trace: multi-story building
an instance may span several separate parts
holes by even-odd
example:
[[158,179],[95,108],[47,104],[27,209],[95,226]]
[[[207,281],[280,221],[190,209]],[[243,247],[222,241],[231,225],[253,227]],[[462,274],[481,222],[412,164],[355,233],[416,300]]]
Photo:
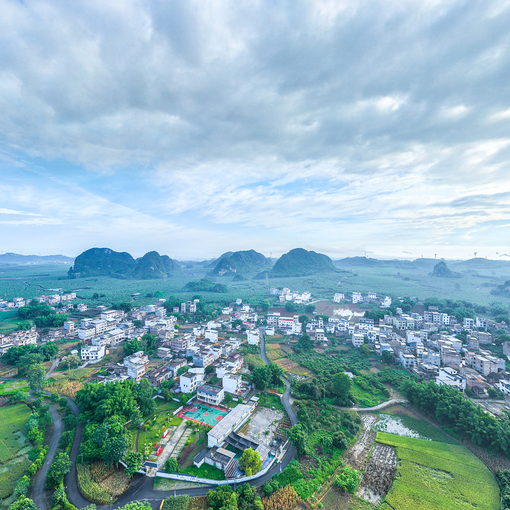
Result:
[[220,405],[224,398],[224,390],[223,388],[207,384],[203,384],[197,388],[197,399],[207,404]]
[[101,359],[105,356],[106,351],[104,345],[100,346],[90,345],[86,345],[81,347],[80,354],[82,361],[97,361]]

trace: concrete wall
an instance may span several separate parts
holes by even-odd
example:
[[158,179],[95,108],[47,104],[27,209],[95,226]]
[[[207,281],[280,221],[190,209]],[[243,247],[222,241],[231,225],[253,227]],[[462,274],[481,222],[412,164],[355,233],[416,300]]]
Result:
[[177,480],[197,483],[201,483],[211,485],[229,485],[241,483],[256,479],[266,474],[272,466],[276,460],[276,458],[274,458],[271,463],[262,470],[255,474],[251,476],[247,476],[233,479],[221,480],[215,480],[195,477],[195,476],[173,473],[166,473],[159,471],[155,474],[158,477]]

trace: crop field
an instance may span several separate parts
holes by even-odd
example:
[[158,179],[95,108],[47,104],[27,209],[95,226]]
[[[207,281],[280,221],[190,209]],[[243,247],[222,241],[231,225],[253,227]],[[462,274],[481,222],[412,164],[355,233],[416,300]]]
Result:
[[288,358],[280,358],[275,360],[275,363],[281,367],[284,371],[299,376],[308,377],[312,375],[310,371],[294,361]]
[[[145,295],[159,291],[165,297],[173,295],[187,299],[196,293],[181,290],[187,282],[205,277],[228,287],[227,293],[198,292],[204,301],[215,302],[229,302],[236,298],[248,299],[259,298],[268,298],[268,287],[288,287],[298,291],[310,291],[314,297],[332,299],[334,292],[371,291],[396,296],[415,296],[423,299],[429,297],[463,299],[485,305],[495,301],[510,303],[510,298],[491,296],[491,290],[510,278],[510,264],[464,272],[460,278],[430,278],[430,268],[405,267],[400,263],[389,262],[375,266],[351,266],[339,267],[338,272],[334,272],[302,277],[270,278],[268,282],[264,280],[247,279],[242,281],[232,281],[231,277],[207,277],[209,268],[195,264],[184,267],[182,273],[171,278],[162,280],[128,280],[105,277],[93,277],[74,279],[67,279],[67,267],[61,265],[21,266],[0,266],[0,298],[12,298],[16,296],[34,297],[49,289],[56,288],[76,292],[82,301],[98,304],[130,300],[132,294],[140,294],[136,299],[143,305],[151,299]],[[94,293],[100,294],[99,299],[91,299]],[[461,269],[452,264],[452,270],[457,271]]]
[[26,455],[30,449],[30,445],[23,433],[24,426],[30,414],[29,408],[23,404],[17,404],[0,408],[0,500],[8,497],[13,491],[16,481],[24,474],[30,463]]
[[395,447],[397,451],[398,463],[397,476],[385,500],[389,507],[401,510],[412,510],[419,508],[430,510],[441,510],[449,508],[461,510],[466,509],[495,510],[499,508],[499,489],[492,474],[485,465],[463,446],[399,436],[382,432],[377,432],[377,442]]
[[100,369],[99,365],[94,367],[90,367],[67,370],[60,372],[55,372],[49,380],[49,383],[46,389],[51,392],[66,395],[74,398],[76,394],[83,386],[86,381],[95,373]]

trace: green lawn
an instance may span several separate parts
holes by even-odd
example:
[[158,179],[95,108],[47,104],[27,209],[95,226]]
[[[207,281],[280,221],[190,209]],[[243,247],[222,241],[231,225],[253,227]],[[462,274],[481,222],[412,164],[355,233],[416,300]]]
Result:
[[499,489],[492,474],[481,461],[463,446],[434,441],[404,437],[382,432],[377,432],[377,442],[397,447],[398,467],[397,476],[384,501],[391,507],[400,510],[413,510],[417,509],[436,510],[452,509],[461,510],[475,509],[484,510],[499,510]]
[[[144,429],[139,431],[138,442],[138,451],[143,452],[145,444],[153,445],[160,440],[164,431],[170,426],[178,426],[182,421],[182,419],[174,416],[171,412],[164,412],[157,414],[146,420]],[[133,432],[136,437],[136,430],[134,427]]]
[[369,389],[363,387],[357,382],[355,378],[351,386],[351,394],[355,399],[356,403],[355,405],[363,408],[372,407],[384,402],[389,399],[382,391],[377,388],[373,387]]
[[193,475],[202,478],[206,478],[216,480],[221,480],[225,479],[224,472],[214,466],[209,465],[204,463],[199,469],[193,465],[183,468],[181,472],[184,474]]
[[0,499],[4,499],[11,494],[18,479],[24,474],[30,463],[25,454],[30,450],[30,445],[23,433],[24,426],[30,414],[29,408],[24,404],[17,404],[0,408]]
[[283,404],[282,404],[279,396],[274,394],[264,392],[257,395],[259,398],[259,405],[264,407],[273,408],[280,410],[284,410]]

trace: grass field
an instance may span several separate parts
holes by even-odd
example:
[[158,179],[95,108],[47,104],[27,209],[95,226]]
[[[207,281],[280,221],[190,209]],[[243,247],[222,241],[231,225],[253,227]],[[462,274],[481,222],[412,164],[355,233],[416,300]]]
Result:
[[17,315],[17,310],[10,310],[8,311],[4,311],[0,312],[0,334],[7,334],[17,329],[18,324]]
[[414,510],[418,508],[429,510],[442,510],[447,509],[466,510],[470,509],[489,510],[499,509],[499,489],[492,474],[479,459],[463,446],[399,436],[378,431],[377,436],[378,442],[396,447],[398,460],[397,476],[385,500],[389,507],[400,510]]
[[224,472],[215,467],[204,463],[198,469],[196,466],[192,465],[182,469],[182,473],[195,476],[202,478],[206,478],[214,480],[224,480],[225,478]]
[[23,404],[17,404],[0,408],[0,499],[5,499],[11,494],[18,479],[24,474],[30,463],[26,455],[31,448],[29,443],[23,432],[24,426],[30,414],[29,408]]
[[377,388],[373,387],[369,390],[365,389],[362,385],[357,382],[355,378],[351,386],[351,395],[355,398],[357,406],[365,408],[375,406],[389,399],[382,391]]
[[282,404],[279,396],[271,393],[265,392],[258,394],[259,400],[259,405],[263,407],[273,408],[277,410],[284,410],[283,404]]

